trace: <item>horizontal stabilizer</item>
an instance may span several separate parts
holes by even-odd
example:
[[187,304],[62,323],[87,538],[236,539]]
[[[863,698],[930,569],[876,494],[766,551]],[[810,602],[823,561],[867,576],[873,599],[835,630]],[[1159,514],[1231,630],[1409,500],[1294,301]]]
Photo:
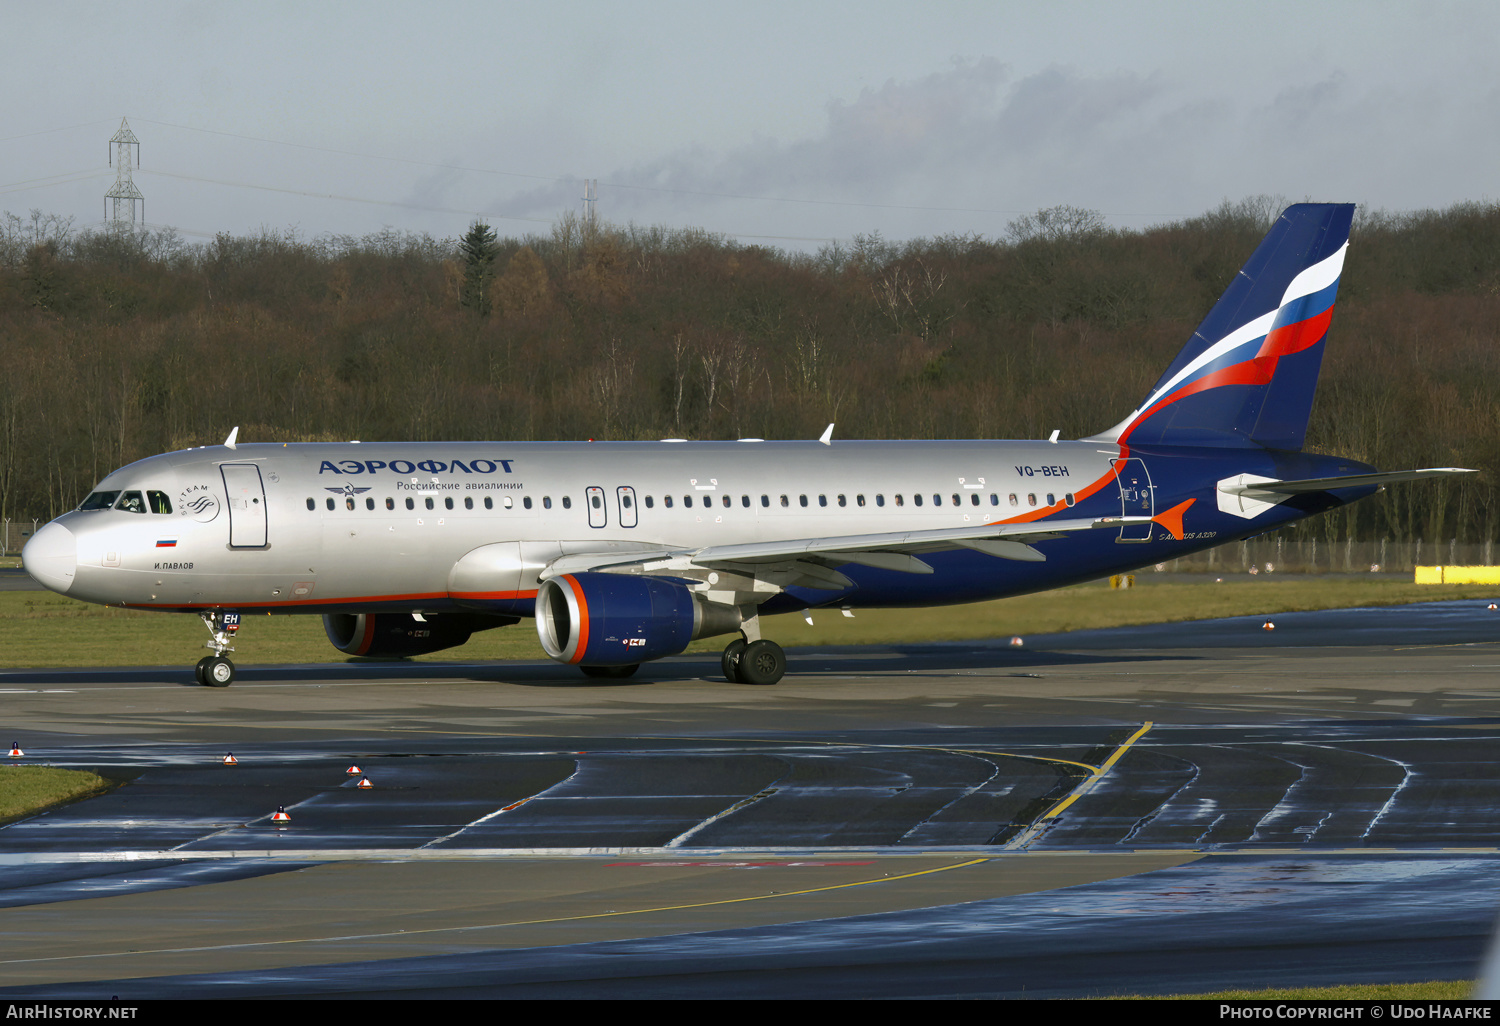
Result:
[[1234,479],[1219,483],[1219,491],[1232,495],[1291,494],[1333,490],[1477,473],[1477,470],[1462,468],[1426,468],[1403,471],[1292,480],[1261,479],[1257,480],[1242,480]]
[[1413,470],[1303,479],[1281,480],[1250,474],[1243,474],[1219,481],[1217,487],[1217,503],[1220,511],[1251,520],[1297,494],[1379,486],[1389,483],[1470,474],[1478,471],[1461,468],[1426,468]]

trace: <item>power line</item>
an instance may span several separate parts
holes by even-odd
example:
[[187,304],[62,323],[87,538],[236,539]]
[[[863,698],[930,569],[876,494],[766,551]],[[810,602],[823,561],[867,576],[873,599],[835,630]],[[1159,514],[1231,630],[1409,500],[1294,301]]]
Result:
[[[397,207],[418,210],[550,225],[555,223],[555,219],[512,216],[488,211],[433,206],[399,201],[382,200],[315,192],[181,174],[150,169],[140,169],[138,173],[210,184],[275,192],[312,198]],[[708,232],[735,238],[811,242],[833,242],[838,240],[832,237],[808,237],[741,233],[703,229]]]
[[111,123],[112,119],[101,119],[96,121],[75,125],[45,130],[8,137],[0,138],[0,142],[6,142],[13,141],[84,128],[88,128]]
[[435,212],[490,217],[497,219],[547,224],[553,223],[552,219],[512,216],[493,212],[425,205],[400,201],[383,200],[262,185],[251,183],[209,178],[149,169],[140,169],[143,174],[224,186],[260,190],[312,198],[388,206]]
[[[982,213],[1015,215],[1035,212],[1028,210],[868,203],[868,202],[753,195],[664,186],[655,186],[605,181],[606,187],[672,195],[685,195],[762,202],[892,210],[963,213]],[[239,134],[138,118],[138,122],[256,142],[267,143],[370,160],[382,160],[416,166],[546,182],[557,184],[575,184],[577,179],[567,176],[550,176],[412,159],[385,154],[374,154]]]
[[55,185],[87,180],[91,178],[100,177],[108,173],[107,169],[96,169],[87,171],[77,171],[31,179],[9,184],[0,185],[0,193],[16,192],[49,187]]

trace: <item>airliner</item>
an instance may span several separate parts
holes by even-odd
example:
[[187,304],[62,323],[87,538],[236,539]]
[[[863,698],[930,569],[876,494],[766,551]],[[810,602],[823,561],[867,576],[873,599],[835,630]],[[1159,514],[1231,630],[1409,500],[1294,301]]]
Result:
[[532,619],[546,655],[594,677],[626,677],[644,663],[682,652],[695,638],[729,636],[720,664],[728,682],[773,685],[785,674],[785,652],[760,632],[762,615],[815,608],[908,607],[961,603],[1041,591],[1124,572],[1279,528],[1370,495],[1387,483],[1474,472],[1448,467],[1383,473],[1354,460],[1302,450],[1348,239],[1354,205],[1307,203],[1287,208],[1140,406],[1109,430],[1076,440],[851,441],[824,436],[804,441],[504,442],[253,444],[236,440],[146,458],[111,473],[73,510],[42,527],[23,549],[23,566],[44,587],[91,603],[199,615],[210,635],[195,675],[204,686],[228,686],[235,678],[231,643],[250,614],[320,614],[332,646],[352,657],[403,658],[463,645],[473,633]]

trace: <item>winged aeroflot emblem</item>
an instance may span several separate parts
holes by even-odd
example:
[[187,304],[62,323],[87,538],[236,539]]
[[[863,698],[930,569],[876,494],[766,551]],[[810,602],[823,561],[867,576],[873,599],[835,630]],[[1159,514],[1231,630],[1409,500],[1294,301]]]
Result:
[[324,489],[337,494],[342,494],[351,497],[371,490],[371,487],[356,487],[351,484],[346,484],[341,487],[327,487]]

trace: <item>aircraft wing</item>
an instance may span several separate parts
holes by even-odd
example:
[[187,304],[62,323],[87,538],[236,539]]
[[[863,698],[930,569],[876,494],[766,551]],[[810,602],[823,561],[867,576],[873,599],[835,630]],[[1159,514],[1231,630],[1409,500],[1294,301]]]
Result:
[[663,549],[653,552],[571,553],[551,562],[539,576],[544,579],[566,573],[589,571],[652,573],[684,572],[699,569],[724,569],[759,577],[761,568],[781,567],[783,572],[797,565],[819,580],[849,582],[825,568],[850,563],[919,574],[932,573],[932,567],[918,558],[920,553],[956,548],[968,548],[1006,559],[1034,562],[1046,560],[1045,554],[1028,543],[1064,537],[1069,533],[1155,522],[1181,538],[1181,514],[1195,500],[1190,500],[1155,517],[1107,517],[982,524],[966,527],[755,542],[710,546],[698,549]]

